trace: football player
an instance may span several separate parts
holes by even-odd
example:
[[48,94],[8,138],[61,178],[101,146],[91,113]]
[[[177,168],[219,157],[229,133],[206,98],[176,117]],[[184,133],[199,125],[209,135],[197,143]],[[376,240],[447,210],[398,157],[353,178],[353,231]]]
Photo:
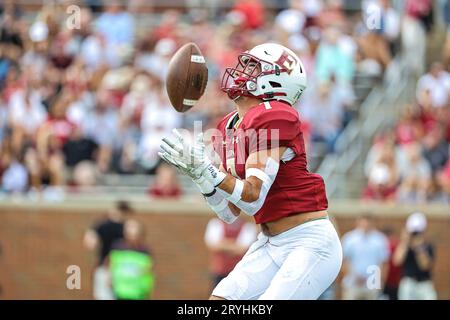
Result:
[[342,250],[339,238],[327,214],[328,205],[323,178],[308,171],[301,124],[298,112],[292,107],[298,100],[306,87],[306,76],[304,67],[298,56],[286,47],[272,43],[265,43],[239,55],[236,67],[226,69],[222,81],[222,90],[236,103],[236,111],[229,114],[217,125],[219,134],[212,137],[215,152],[220,156],[221,164],[217,168],[206,154],[202,133],[192,143],[175,129],[172,136],[163,139],[159,156],[193,179],[205,197],[206,201],[219,218],[230,224],[242,213],[253,216],[256,223],[260,225],[262,230],[258,238],[232,272],[218,284],[212,293],[211,299],[316,299],[333,283],[339,272],[342,262]]

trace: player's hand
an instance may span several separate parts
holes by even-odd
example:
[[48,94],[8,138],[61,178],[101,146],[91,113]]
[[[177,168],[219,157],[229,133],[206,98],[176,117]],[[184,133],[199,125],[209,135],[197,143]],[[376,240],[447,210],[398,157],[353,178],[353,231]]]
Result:
[[189,152],[184,150],[185,143],[183,138],[176,128],[172,130],[174,137],[166,137],[162,139],[160,146],[161,151],[157,153],[161,158],[178,169],[181,173],[190,176],[194,180],[198,179],[198,176],[194,176],[192,170],[192,166],[188,165],[190,163],[190,159]]
[[183,173],[188,175],[196,182],[205,180],[212,184],[214,187],[222,182],[226,175],[218,170],[212,163],[205,152],[205,146],[202,132],[197,136],[195,142],[192,143],[186,139],[175,129],[171,131],[175,137],[169,137],[163,138],[160,146],[161,148],[160,157],[178,168]]

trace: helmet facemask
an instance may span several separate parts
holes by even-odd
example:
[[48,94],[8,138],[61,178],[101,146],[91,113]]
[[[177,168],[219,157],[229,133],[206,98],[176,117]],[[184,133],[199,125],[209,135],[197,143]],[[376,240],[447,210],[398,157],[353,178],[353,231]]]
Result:
[[222,80],[221,89],[228,94],[230,99],[235,100],[242,96],[246,96],[260,98],[271,98],[275,95],[284,95],[281,93],[274,94],[266,93],[259,95],[252,94],[258,89],[258,78],[266,75],[275,74],[279,74],[282,72],[287,72],[287,69],[281,68],[277,65],[259,58],[248,53],[241,53],[238,58],[238,62],[235,68],[226,68]]

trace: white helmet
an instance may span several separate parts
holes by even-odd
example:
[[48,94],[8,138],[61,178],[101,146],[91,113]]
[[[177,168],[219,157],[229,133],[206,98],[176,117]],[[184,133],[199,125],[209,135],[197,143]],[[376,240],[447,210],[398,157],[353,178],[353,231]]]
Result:
[[281,45],[273,43],[266,43],[257,46],[250,50],[240,54],[238,58],[238,65],[234,68],[227,68],[223,76],[221,88],[230,98],[234,100],[241,96],[251,96],[267,100],[281,100],[293,105],[297,102],[303,92],[306,88],[307,81],[305,69],[299,57],[291,50]]

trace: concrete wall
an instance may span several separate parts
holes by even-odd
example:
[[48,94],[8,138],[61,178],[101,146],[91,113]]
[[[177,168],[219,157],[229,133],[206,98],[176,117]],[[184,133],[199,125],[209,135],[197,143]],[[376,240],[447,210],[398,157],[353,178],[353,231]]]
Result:
[[[111,203],[66,203],[62,205],[51,205],[0,203],[0,299],[92,299],[91,274],[95,260],[94,255],[83,248],[82,239],[84,231],[105,213]],[[185,201],[175,203],[167,202],[147,202],[137,204],[138,211],[136,218],[144,223],[147,231],[147,241],[154,254],[156,275],[155,299],[204,299],[208,297],[210,289],[208,270],[208,255],[203,242],[203,234],[206,225],[212,214],[200,203]],[[435,282],[440,299],[450,299],[450,213],[447,208],[428,209],[429,221],[429,237],[437,246],[437,263],[434,270]],[[345,203],[331,207],[330,212],[335,216],[341,235],[353,227],[356,214],[370,210],[376,215],[376,222],[379,227],[390,226],[399,231],[404,224],[405,216],[414,208]],[[66,285],[66,270],[69,265],[78,265],[81,269],[81,290],[67,290]]]

